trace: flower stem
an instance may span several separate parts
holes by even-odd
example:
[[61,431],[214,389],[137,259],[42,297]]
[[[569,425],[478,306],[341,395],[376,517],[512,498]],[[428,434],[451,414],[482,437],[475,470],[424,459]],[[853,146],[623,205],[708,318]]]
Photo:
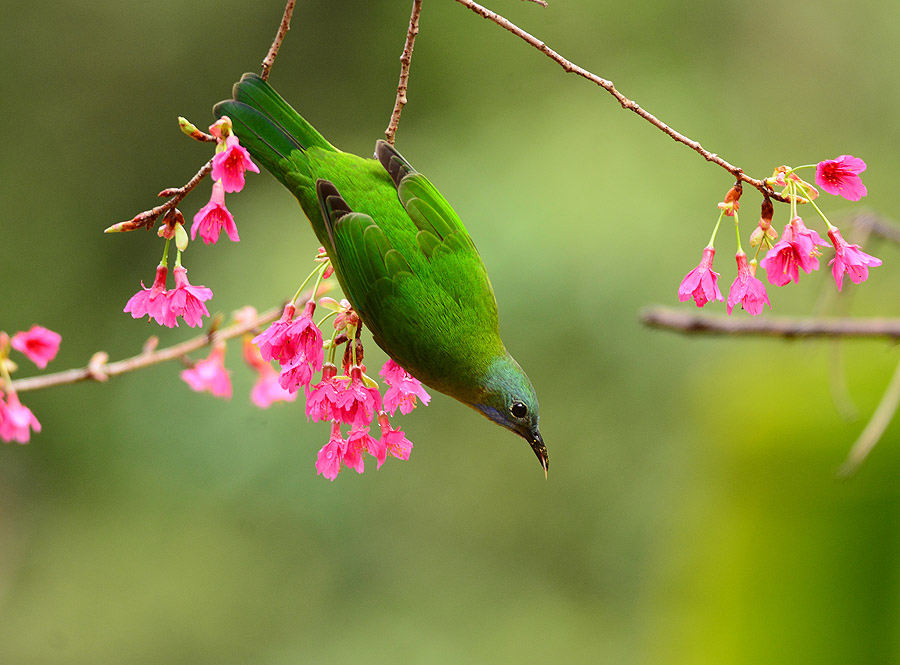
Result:
[[712,248],[714,245],[715,238],[725,211],[723,208],[720,212],[718,219],[714,228],[707,247]]
[[815,202],[810,198],[809,201],[815,209],[820,215],[826,224],[829,230],[835,229],[836,227],[832,225],[828,219]]
[[327,321],[332,317],[337,315],[338,312],[334,311],[332,311],[324,317],[318,322],[317,327],[321,330],[323,324]]
[[734,213],[735,225],[735,229],[737,241],[737,250],[739,253],[743,253],[741,242],[739,227],[739,220],[737,210],[735,210]]
[[312,295],[312,299],[315,299],[315,294],[318,289],[319,282],[321,281],[321,275],[324,271],[324,268],[328,266],[331,262],[326,261],[315,268],[306,278],[300,286],[291,300],[291,304],[294,306],[302,293],[304,288],[314,276],[319,275],[319,278],[316,283],[316,287],[313,291]]
[[0,377],[2,377],[4,386],[8,392],[12,395],[16,394],[6,362],[7,358],[6,356],[0,356]]
[[161,261],[161,265],[168,267],[168,255],[171,239],[172,238],[167,238],[165,243],[163,255]]

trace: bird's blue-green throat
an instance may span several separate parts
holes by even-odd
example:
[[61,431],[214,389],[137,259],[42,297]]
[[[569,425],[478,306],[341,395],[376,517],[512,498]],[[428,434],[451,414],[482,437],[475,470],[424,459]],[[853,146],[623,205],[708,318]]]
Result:
[[239,139],[249,152],[295,195],[330,258],[343,291],[378,344],[389,356],[423,383],[478,410],[493,421],[527,439],[546,473],[549,459],[539,428],[539,406],[532,384],[500,340],[496,300],[482,260],[458,216],[434,186],[385,141],[377,141],[374,160],[338,151],[257,75],[247,74],[234,86],[233,99],[215,105],[216,117],[228,116]]

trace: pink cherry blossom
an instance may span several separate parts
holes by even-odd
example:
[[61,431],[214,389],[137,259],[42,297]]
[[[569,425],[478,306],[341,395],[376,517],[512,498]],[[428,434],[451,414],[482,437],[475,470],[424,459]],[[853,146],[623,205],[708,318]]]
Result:
[[8,395],[8,403],[4,404],[2,400],[2,394],[0,394],[0,439],[7,443],[14,441],[24,444],[29,442],[32,429],[36,433],[41,432],[41,425],[28,407],[21,404],[17,394],[13,392]]
[[223,343],[214,347],[207,358],[196,363],[195,367],[181,371],[181,378],[195,391],[200,392],[207,391],[215,396],[224,397],[229,400],[232,395],[232,388],[229,374],[224,365],[225,347]]
[[306,303],[303,313],[298,319],[294,320],[295,308],[291,303],[286,306],[280,320],[275,322],[265,331],[252,340],[258,346],[263,358],[267,360],[276,360],[284,367],[300,356],[310,365],[310,373],[315,373],[321,369],[324,357],[322,333],[315,324],[312,318],[315,308],[315,302],[311,300]]
[[831,194],[841,196],[850,201],[857,201],[867,194],[867,189],[858,175],[868,168],[863,160],[849,155],[842,155],[834,160],[825,160],[817,164],[815,180],[822,189]]
[[239,144],[239,140],[236,135],[232,134],[225,139],[225,150],[214,155],[211,176],[213,180],[221,181],[226,192],[238,192],[242,190],[245,184],[244,172],[248,170],[259,174],[259,169],[251,159],[248,150]]
[[739,304],[751,315],[758,315],[763,311],[765,303],[770,305],[764,285],[759,279],[752,275],[744,252],[740,251],[736,255],[738,274],[731,287],[727,301],[727,312],[730,316],[735,305]]
[[312,387],[306,401],[306,412],[308,417],[315,422],[325,421],[335,419],[335,411],[339,396],[345,388],[336,378],[337,368],[332,363],[326,363],[322,370],[322,381]]
[[191,238],[195,239],[198,232],[203,240],[207,245],[217,243],[220,233],[224,229],[230,240],[234,242],[240,241],[234,218],[225,205],[224,200],[225,190],[220,180],[213,183],[211,198],[208,203],[195,214],[191,228]]
[[175,318],[168,310],[166,297],[167,293],[165,287],[168,269],[165,265],[160,264],[157,268],[154,284],[148,289],[141,281],[142,289],[129,299],[123,312],[130,312],[135,320],[147,315],[154,319],[161,325],[172,327],[177,325]]
[[294,305],[289,303],[285,307],[281,318],[273,323],[262,333],[253,338],[252,342],[257,345],[263,358],[267,361],[275,360],[284,365],[297,355],[299,346],[298,340],[286,334],[290,327],[296,311]]
[[353,428],[349,434],[347,440],[347,444],[342,457],[343,464],[361,474],[365,469],[363,452],[366,452],[366,446],[368,433],[368,428],[357,429]]
[[415,408],[417,397],[421,399],[423,404],[427,405],[431,398],[419,381],[394,362],[392,359],[388,359],[379,374],[384,378],[389,387],[384,396],[384,409],[394,416],[398,406],[402,414],[406,415]]
[[309,363],[303,354],[299,354],[287,364],[282,365],[282,370],[279,377],[279,384],[283,389],[295,394],[301,386],[307,387],[311,381],[314,373],[311,368]]
[[381,410],[381,394],[377,389],[365,387],[362,378],[362,370],[356,365],[350,369],[350,381],[338,398],[334,410],[334,417],[341,422],[349,424],[355,427],[367,427],[371,422],[376,411]]
[[369,433],[369,426],[362,428],[352,428],[348,436],[348,450],[366,451],[375,457],[377,461],[376,469],[380,469],[386,458],[387,452],[384,444],[380,441],[372,437]]
[[335,422],[332,426],[331,436],[328,442],[318,451],[317,461],[315,465],[317,471],[317,475],[322,475],[326,478],[332,481],[337,477],[340,471],[343,457],[347,447],[347,442],[342,437],[339,423]]
[[713,247],[709,246],[703,249],[701,261],[698,266],[690,271],[683,279],[678,290],[679,299],[682,303],[693,297],[697,306],[702,307],[708,302],[714,300],[722,301],[724,299],[717,285],[719,274],[711,269],[715,251]]
[[11,340],[11,346],[25,355],[41,369],[45,368],[49,361],[53,360],[57,354],[61,343],[61,336],[55,332],[38,325],[33,325],[29,331],[16,333]]
[[868,278],[868,268],[880,266],[883,261],[862,251],[859,245],[847,243],[842,237],[840,231],[836,228],[832,228],[827,232],[835,249],[835,256],[831,261],[832,273],[839,290],[841,291],[844,274],[848,274],[853,284],[859,284]]
[[249,336],[245,336],[243,347],[244,358],[248,365],[256,371],[258,376],[250,395],[252,403],[262,409],[268,408],[273,403],[279,401],[294,402],[297,394],[284,390],[279,383],[279,373],[267,362],[263,359],[257,347],[250,341]]
[[187,277],[187,270],[181,266],[175,266],[174,273],[176,288],[168,292],[166,299],[169,312],[175,317],[181,316],[190,327],[202,327],[202,316],[209,316],[209,311],[203,303],[212,298],[213,294],[212,290],[204,286],[195,286],[190,284]]
[[251,400],[257,407],[265,409],[275,402],[294,402],[297,396],[296,392],[293,393],[281,387],[279,379],[279,373],[269,365],[268,369],[260,371],[257,379],[251,391]]
[[399,429],[394,429],[390,424],[386,415],[384,413],[379,414],[378,421],[382,431],[381,441],[389,453],[396,458],[402,460],[408,460],[413,446],[412,442],[406,439],[404,432]]
[[770,283],[777,286],[784,286],[793,280],[796,284],[799,280],[799,270],[803,270],[807,275],[819,268],[817,245],[826,245],[815,231],[808,229],[803,223],[801,218],[796,217],[786,225],[780,240],[769,251],[759,265],[765,269]]

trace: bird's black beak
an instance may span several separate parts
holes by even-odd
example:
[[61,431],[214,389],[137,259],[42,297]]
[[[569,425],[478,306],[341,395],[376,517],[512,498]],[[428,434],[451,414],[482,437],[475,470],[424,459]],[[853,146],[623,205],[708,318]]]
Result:
[[549,460],[548,453],[541,435],[537,429],[534,429],[528,438],[530,444],[541,464],[545,473],[545,478],[547,478],[548,472]]

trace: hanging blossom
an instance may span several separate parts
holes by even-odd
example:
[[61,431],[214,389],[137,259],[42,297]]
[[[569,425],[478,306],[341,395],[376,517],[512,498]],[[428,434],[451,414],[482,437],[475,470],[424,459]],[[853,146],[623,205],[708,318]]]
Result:
[[306,413],[309,419],[315,422],[321,422],[337,419],[337,410],[338,398],[344,391],[346,382],[336,378],[338,368],[332,363],[325,363],[322,370],[322,380],[311,388],[306,400]]
[[335,407],[335,416],[338,421],[357,427],[367,427],[371,422],[375,413],[381,410],[382,402],[381,394],[377,388],[367,387],[362,377],[363,371],[360,366],[353,366],[350,371],[350,380],[343,393],[339,395]]
[[842,290],[843,275],[847,273],[854,284],[859,284],[868,278],[868,268],[880,266],[883,261],[862,251],[859,245],[846,243],[837,227],[833,227],[827,232],[835,249],[835,257],[831,260],[832,272],[839,291]]
[[378,421],[380,426],[382,435],[381,440],[384,444],[387,451],[396,458],[408,461],[413,445],[405,436],[404,432],[399,429],[394,429],[390,424],[386,415],[382,412],[378,417]]
[[296,312],[294,304],[288,304],[279,320],[270,325],[268,329],[253,339],[253,343],[258,346],[262,356],[267,361],[276,360],[283,368],[299,358],[303,358],[308,363],[311,374],[317,372],[322,368],[323,358],[323,341],[322,334],[312,319],[316,305],[311,299],[306,304],[299,318],[293,319]]
[[245,187],[245,171],[259,173],[259,168],[251,159],[249,152],[244,147],[240,145],[238,137],[231,133],[224,141],[224,150],[218,151],[213,157],[211,178],[222,183],[225,192],[239,192]]
[[191,285],[187,277],[187,270],[178,264],[174,269],[176,288],[167,292],[165,287],[168,268],[161,263],[157,269],[156,278],[152,287],[148,289],[142,284],[142,289],[128,300],[124,312],[130,312],[135,319],[148,315],[161,325],[172,328],[178,326],[177,318],[181,317],[191,327],[201,327],[203,315],[209,317],[209,312],[204,302],[212,298],[213,294],[212,290],[204,286]]
[[29,443],[31,430],[37,433],[41,431],[41,425],[28,407],[21,404],[16,392],[10,392],[7,403],[4,403],[2,392],[0,392],[0,439],[7,443],[14,441],[21,444]]
[[858,175],[867,169],[866,163],[861,159],[848,155],[842,155],[833,160],[825,160],[817,164],[815,178],[816,182],[822,189],[830,194],[842,197],[850,201],[859,201],[862,197],[867,195],[867,189]]
[[243,343],[243,355],[246,362],[257,374],[257,379],[251,391],[250,397],[253,404],[260,408],[266,409],[274,403],[279,401],[290,402],[295,401],[297,395],[283,389],[279,383],[279,373],[266,361],[262,357],[258,349],[252,342],[249,336],[245,336]]
[[[856,285],[866,280],[870,267],[881,266],[881,260],[862,251],[858,245],[848,243],[814,201],[819,198],[819,189],[797,176],[797,170],[811,168],[812,164],[801,167],[779,166],[764,182],[770,192],[776,187],[782,187],[781,200],[790,204],[791,218],[779,239],[772,225],[774,207],[770,196],[764,193],[759,222],[750,236],[750,245],[756,248],[756,257],[764,249],[768,250],[758,264],[755,257],[749,264],[741,246],[738,213],[741,184],[737,182],[718,206],[722,211],[700,264],[688,273],[682,281],[678,292],[681,302],[693,298],[699,307],[714,299],[722,300],[717,284],[718,273],[712,271],[713,245],[722,218],[727,215],[734,217],[738,245],[736,257],[738,274],[731,286],[726,305],[729,315],[738,304],[752,315],[759,315],[767,304],[771,307],[765,288],[756,275],[757,265],[765,269],[770,283],[778,287],[799,282],[800,271],[810,274],[820,267],[821,248],[829,246],[816,230],[807,227],[797,210],[800,205],[810,204],[825,222],[835,255],[829,264],[839,292],[846,273]],[[856,201],[868,193],[859,176],[867,168],[864,161],[851,155],[842,155],[833,160],[824,160],[816,165],[815,183],[827,193]],[[394,404],[386,395],[384,402]]]
[[712,270],[712,264],[715,252],[713,246],[708,246],[703,250],[701,260],[698,266],[687,273],[683,279],[678,290],[679,300],[683,302],[693,298],[698,307],[702,307],[708,302],[714,300],[722,301],[724,299],[717,285],[719,274]]
[[191,327],[202,327],[202,317],[210,315],[208,309],[203,303],[212,298],[212,290],[204,286],[191,285],[187,277],[187,270],[181,266],[175,266],[174,272],[176,287],[167,294],[167,306],[172,318],[180,316]]
[[209,392],[215,396],[231,399],[232,393],[232,386],[228,370],[224,367],[225,344],[217,344],[212,350],[207,358],[196,363],[194,367],[186,369],[181,372],[181,378],[196,392]]
[[771,308],[764,285],[754,274],[755,270],[755,259],[752,269],[747,260],[747,255],[740,250],[735,256],[738,269],[738,275],[732,284],[727,301],[727,314],[731,314],[734,307],[738,304],[751,315],[758,315],[763,311],[764,305],[769,304]]
[[34,325],[29,331],[16,333],[11,339],[12,348],[24,354],[41,369],[45,368],[49,362],[53,360],[57,354],[61,343],[61,335],[42,326]]
[[431,398],[420,382],[389,358],[379,373],[384,379],[389,387],[384,396],[384,410],[394,415],[398,407],[403,415],[407,415],[416,407],[417,399],[421,399],[423,404],[427,405]]
[[222,229],[232,242],[239,242],[240,240],[234,217],[225,205],[224,199],[225,189],[221,181],[217,181],[213,184],[211,197],[208,203],[195,214],[191,228],[191,239],[195,240],[198,232],[206,245],[217,243]]
[[785,227],[781,238],[764,257],[760,264],[766,271],[770,283],[777,286],[783,286],[791,282],[799,283],[799,271],[803,270],[807,275],[819,268],[819,262],[817,257],[821,254],[816,247],[827,245],[816,232],[807,228],[800,217],[795,217]]
[[157,268],[155,279],[152,287],[148,288],[141,282],[141,290],[129,299],[123,312],[131,312],[133,318],[138,319],[148,315],[162,325],[172,327],[176,324],[173,316],[169,323],[166,314],[166,283],[168,268],[161,263]]
[[312,319],[316,305],[314,300],[310,300],[306,304],[300,317],[293,319],[296,310],[293,304],[287,304],[280,320],[275,322],[265,331],[253,339],[253,343],[257,345],[263,358],[268,361],[277,359],[282,369],[279,379],[280,387],[294,394],[301,386],[308,387],[315,373],[322,369],[324,354],[322,333]]

